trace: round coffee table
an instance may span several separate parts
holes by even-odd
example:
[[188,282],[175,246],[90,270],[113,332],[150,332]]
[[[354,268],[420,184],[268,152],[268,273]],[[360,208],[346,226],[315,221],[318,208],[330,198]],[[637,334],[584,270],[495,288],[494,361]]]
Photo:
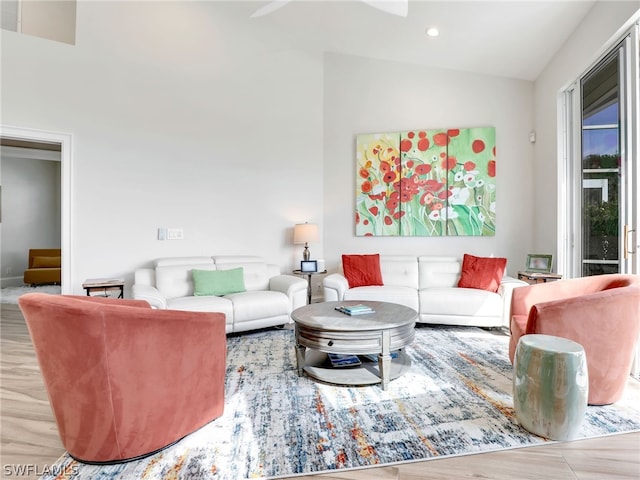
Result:
[[[383,390],[387,390],[389,382],[408,371],[411,364],[410,359],[403,349],[413,341],[415,336],[414,327],[418,315],[416,311],[403,305],[373,301],[345,301],[316,303],[301,307],[293,311],[291,316],[295,323],[296,353],[298,375],[302,376],[304,372],[314,378],[324,382],[345,385],[365,385],[381,383]],[[333,354],[374,355],[374,361],[362,361],[359,367],[333,367],[326,355]],[[363,304],[371,307],[376,312],[363,315],[352,316],[336,311],[337,306]]]

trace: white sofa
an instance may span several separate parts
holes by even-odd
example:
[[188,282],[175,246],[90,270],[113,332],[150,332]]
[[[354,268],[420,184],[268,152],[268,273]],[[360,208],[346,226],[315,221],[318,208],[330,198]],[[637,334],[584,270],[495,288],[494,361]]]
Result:
[[[226,316],[226,332],[231,333],[287,324],[291,323],[290,311],[306,304],[307,282],[298,276],[281,274],[278,266],[266,263],[262,258],[254,256],[199,256],[197,257],[184,257],[162,258],[155,261],[153,268],[143,268],[136,270],[132,292],[135,299],[145,300],[154,308],[192,311],[223,312]],[[228,270],[242,267],[246,291],[222,296],[194,296],[193,269],[204,270]]]
[[419,313],[418,322],[436,324],[488,327],[508,327],[512,288],[528,284],[506,275],[502,280],[497,293],[477,289],[457,287],[461,272],[462,260],[454,257],[394,255],[380,255],[380,269],[384,286],[365,286],[350,288],[347,280],[341,272],[328,275],[323,279],[324,297],[325,301],[360,300],[383,301],[401,304],[411,307]]

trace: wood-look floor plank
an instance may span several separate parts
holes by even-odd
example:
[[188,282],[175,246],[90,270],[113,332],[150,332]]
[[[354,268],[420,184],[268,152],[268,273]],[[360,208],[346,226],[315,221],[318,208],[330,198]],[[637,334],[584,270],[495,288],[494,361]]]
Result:
[[[474,479],[513,480],[555,479],[570,480],[640,480],[640,431],[570,442],[562,442],[509,450],[354,470],[330,472],[323,474],[292,477],[298,480],[322,479],[327,480],[415,480],[420,479],[439,480]],[[25,323],[17,306],[2,304],[0,310],[0,402],[1,426],[0,457],[2,465],[37,465],[41,468],[51,465],[64,453]],[[632,381],[629,388],[640,391],[640,382]],[[38,478],[35,476],[21,476],[20,478]]]

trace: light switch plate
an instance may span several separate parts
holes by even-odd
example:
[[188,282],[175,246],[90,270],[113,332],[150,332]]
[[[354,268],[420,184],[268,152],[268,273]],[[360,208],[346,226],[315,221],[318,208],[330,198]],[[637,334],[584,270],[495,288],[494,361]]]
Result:
[[164,227],[159,227],[158,230],[158,240],[166,240],[167,233],[167,229]]
[[168,228],[167,231],[167,239],[170,240],[182,240],[184,237],[183,229],[179,228]]

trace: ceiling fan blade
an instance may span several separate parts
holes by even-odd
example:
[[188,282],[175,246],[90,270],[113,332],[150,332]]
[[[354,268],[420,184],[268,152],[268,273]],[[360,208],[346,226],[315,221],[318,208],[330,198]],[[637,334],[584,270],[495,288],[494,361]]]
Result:
[[408,0],[361,0],[365,3],[375,8],[388,13],[403,17],[407,17],[408,13]]
[[255,11],[251,16],[252,18],[256,17],[260,17],[266,15],[275,11],[283,7],[287,4],[293,0],[272,0],[272,1]]

